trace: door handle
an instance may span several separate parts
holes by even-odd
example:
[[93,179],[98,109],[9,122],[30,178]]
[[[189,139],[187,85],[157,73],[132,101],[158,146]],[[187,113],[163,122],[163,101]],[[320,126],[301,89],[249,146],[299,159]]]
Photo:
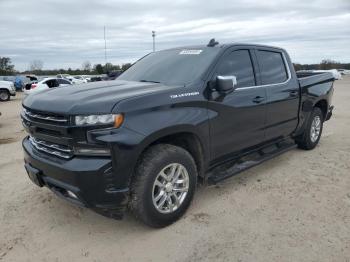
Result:
[[298,91],[294,90],[293,91],[289,91],[291,92],[289,93],[291,97],[295,97],[298,96]]
[[257,96],[252,100],[254,103],[258,103],[258,104],[262,102],[263,100],[264,102],[264,97],[258,96]]

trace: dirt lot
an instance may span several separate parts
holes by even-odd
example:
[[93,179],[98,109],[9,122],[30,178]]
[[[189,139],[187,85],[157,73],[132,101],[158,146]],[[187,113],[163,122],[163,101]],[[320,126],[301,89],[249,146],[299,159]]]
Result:
[[334,99],[335,113],[331,121],[326,123],[320,145],[313,151],[294,150],[223,182],[216,186],[199,188],[192,205],[184,218],[168,228],[157,230],[147,228],[135,220],[128,214],[122,222],[105,218],[88,210],[75,207],[58,198],[47,189],[40,189],[30,182],[23,168],[21,140],[25,135],[19,120],[21,94],[11,101],[0,104],[0,183],[0,260],[7,261],[214,261],[350,261],[350,76],[345,79],[336,82]]

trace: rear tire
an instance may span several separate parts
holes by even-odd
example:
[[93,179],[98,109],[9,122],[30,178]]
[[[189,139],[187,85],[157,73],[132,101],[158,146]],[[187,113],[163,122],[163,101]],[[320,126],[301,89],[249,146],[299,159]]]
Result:
[[297,142],[299,148],[306,150],[310,150],[316,147],[321,137],[322,132],[323,128],[323,114],[320,108],[316,107],[315,107],[312,112],[309,119],[304,131],[303,134],[296,138],[296,144]]
[[9,101],[10,99],[10,93],[6,90],[0,90],[0,101]]
[[131,193],[130,208],[136,218],[140,220],[147,225],[153,227],[158,228],[166,226],[171,224],[180,218],[186,211],[192,201],[196,186],[197,178],[197,171],[195,163],[192,157],[187,151],[180,147],[166,144],[159,144],[153,146],[144,153],[136,168],[135,174],[131,186]]

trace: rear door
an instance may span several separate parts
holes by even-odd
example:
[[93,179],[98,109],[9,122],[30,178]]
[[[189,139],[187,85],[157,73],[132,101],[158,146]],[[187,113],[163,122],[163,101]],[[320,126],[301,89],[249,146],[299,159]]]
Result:
[[210,121],[211,146],[212,160],[216,159],[228,157],[239,151],[258,144],[264,140],[264,130],[266,113],[265,106],[266,93],[264,87],[258,87],[255,73],[257,69],[255,65],[255,58],[250,49],[243,49],[235,48],[227,51],[225,53],[218,63],[211,79],[215,80],[216,76],[236,76],[238,85],[236,89],[231,93],[216,99],[209,100],[208,104]]
[[260,48],[255,50],[258,61],[260,72],[260,85],[265,86],[266,90],[267,98],[266,110],[267,114],[265,139],[268,140],[289,136],[295,129],[298,123],[299,93],[299,86],[295,79],[292,79],[290,70],[287,58],[282,50],[270,48]]

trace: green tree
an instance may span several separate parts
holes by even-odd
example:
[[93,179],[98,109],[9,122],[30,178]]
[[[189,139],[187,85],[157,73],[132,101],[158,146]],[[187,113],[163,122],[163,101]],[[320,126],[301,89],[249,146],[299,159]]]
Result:
[[293,63],[295,71],[298,71],[303,69],[301,64],[297,63]]
[[0,74],[2,75],[6,75],[13,74],[14,72],[14,65],[11,64],[11,59],[8,57],[0,57]]
[[96,64],[94,67],[96,72],[99,74],[103,74],[104,70],[103,66],[100,64]]
[[325,59],[321,61],[320,65],[320,69],[325,70],[333,69],[337,69],[340,68],[340,63],[336,61],[329,59]]
[[124,71],[131,67],[133,65],[130,63],[125,63],[127,64],[123,64],[121,68],[122,71]]

